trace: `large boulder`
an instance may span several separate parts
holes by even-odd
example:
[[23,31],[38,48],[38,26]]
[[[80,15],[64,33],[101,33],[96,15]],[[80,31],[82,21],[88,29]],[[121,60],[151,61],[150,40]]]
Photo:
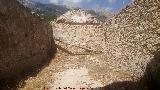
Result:
[[42,22],[36,15],[31,15],[30,10],[26,8],[21,5],[15,0],[0,0],[0,79],[12,78],[13,77],[19,74],[37,67],[43,62],[47,61],[47,60],[52,54],[52,52],[56,50],[54,47],[55,46],[52,37],[52,32],[48,25],[47,24]]

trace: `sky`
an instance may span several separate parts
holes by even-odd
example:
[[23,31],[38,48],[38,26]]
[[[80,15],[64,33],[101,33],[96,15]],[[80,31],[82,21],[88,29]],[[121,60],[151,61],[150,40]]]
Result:
[[102,9],[108,11],[118,11],[125,7],[127,5],[131,3],[132,2],[134,1],[132,0],[33,0],[35,1],[43,3],[48,3],[46,4],[51,3],[57,4],[64,5],[71,7],[79,7],[83,9]]

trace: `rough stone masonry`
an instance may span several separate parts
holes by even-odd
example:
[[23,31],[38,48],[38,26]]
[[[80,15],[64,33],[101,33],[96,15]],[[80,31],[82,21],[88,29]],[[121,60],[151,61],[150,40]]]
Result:
[[52,32],[51,29],[36,16],[32,15],[29,10],[21,5],[15,0],[0,0],[0,79],[12,78],[13,77],[22,73],[26,71],[31,70],[39,66],[42,62],[46,62],[49,57],[51,57],[53,52],[57,49],[53,48],[55,47],[52,36]]
[[[120,72],[124,72],[131,76],[136,80],[137,80],[142,77],[145,73],[146,72],[146,68],[152,61],[154,57],[154,53],[159,51],[160,45],[160,36],[159,38],[160,30],[160,1],[156,0],[135,0],[134,2],[122,10],[122,11],[115,15],[109,20],[105,23],[103,23],[99,25],[94,25],[88,26],[87,24],[83,25],[77,25],[62,23],[54,23],[52,22],[53,27],[55,27],[54,34],[54,38],[58,39],[57,44],[74,53],[78,53],[85,54],[86,52],[87,51],[92,52],[96,51],[100,52],[100,51],[104,53],[104,56],[109,65],[108,67],[114,71]],[[86,49],[84,51],[80,49],[81,47]],[[62,42],[66,43],[66,45],[61,43]],[[73,46],[78,47],[73,49]],[[65,19],[64,17],[64,21],[65,23]]]
[[64,14],[57,19],[57,21],[52,21],[51,24],[53,28],[56,28],[53,30],[54,34],[53,35],[56,41],[56,44],[60,46],[62,48],[68,51],[68,52],[76,55],[77,54],[102,53],[104,44],[104,33],[103,31],[101,22],[98,20],[93,16],[82,10],[73,10]]
[[128,6],[119,13],[118,14],[113,16],[110,20],[103,25],[103,26],[105,33],[105,38],[106,43],[105,45],[106,47],[104,53],[105,51],[107,58],[105,59],[108,59],[112,61],[112,68],[117,70],[118,71],[122,71],[139,78],[143,76],[146,71],[145,71],[147,66],[152,62],[155,55],[155,53],[159,52],[160,46],[160,1],[158,0],[135,0],[132,4]]

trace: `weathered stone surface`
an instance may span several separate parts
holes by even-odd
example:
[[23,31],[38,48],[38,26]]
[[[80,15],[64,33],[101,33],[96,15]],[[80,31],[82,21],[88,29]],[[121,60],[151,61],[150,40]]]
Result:
[[53,28],[56,28],[53,30],[54,34],[53,35],[56,40],[55,43],[65,49],[74,54],[84,54],[95,53],[99,53],[103,51],[104,41],[104,33],[101,25],[72,25],[68,24],[60,23],[51,22]]
[[160,31],[159,33],[160,25],[160,1],[156,0],[135,0],[135,2],[129,6],[128,6],[119,13],[113,17],[110,21],[105,24],[104,24],[106,47],[104,52],[106,52],[107,59],[111,60],[112,62],[111,64],[113,69],[125,72],[135,77],[136,78],[143,76],[146,69],[147,63],[148,65],[151,61],[154,55],[153,53],[157,51],[160,47]]
[[[54,21],[51,22],[51,26],[52,24],[54,34],[53,35],[56,40],[56,44],[69,51],[70,53],[75,54],[83,54],[96,53],[100,53],[103,51],[104,41],[104,34],[102,26],[98,20],[94,20],[96,19],[92,16],[88,14],[84,11],[80,10],[72,10],[74,11],[70,11],[63,15],[58,18],[56,22]],[[85,20],[77,20],[77,18],[85,18]],[[75,16],[77,17],[74,17]]]
[[52,26],[55,28],[54,33],[54,37],[59,41],[56,41],[56,43],[72,53],[77,53],[84,54],[87,52],[83,49],[86,49],[92,51],[104,52],[107,56],[106,59],[109,60],[111,66],[108,66],[111,68],[116,71],[120,71],[125,72],[137,79],[143,76],[147,66],[154,56],[154,54],[153,53],[157,51],[160,47],[159,42],[160,44],[160,36],[159,38],[160,31],[159,33],[160,21],[159,17],[160,15],[160,2],[156,0],[141,0],[139,1],[137,0],[128,6],[119,13],[115,15],[108,21],[102,25],[76,25],[72,24],[62,23],[51,22]]
[[9,78],[24,72],[27,70],[33,69],[43,62],[44,62],[51,56],[52,52],[56,50],[54,47],[55,46],[52,37],[52,32],[48,25],[42,22],[38,17],[34,16],[30,13],[28,9],[25,8],[21,5],[15,0],[0,0],[0,79],[2,79]]

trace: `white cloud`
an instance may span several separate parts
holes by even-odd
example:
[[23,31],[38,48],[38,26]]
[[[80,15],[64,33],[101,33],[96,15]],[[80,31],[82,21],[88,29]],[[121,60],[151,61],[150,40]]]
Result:
[[109,12],[112,11],[113,8],[111,7],[106,7],[105,10]]
[[[61,2],[63,5],[72,6],[70,7],[75,7],[80,6],[82,2],[91,2],[93,0],[48,0],[50,4],[51,3],[58,4]],[[42,0],[40,1],[45,1],[43,0]]]
[[74,3],[80,3],[84,0],[65,0],[63,1]]
[[99,12],[99,11],[102,12],[104,11],[109,12],[114,8],[110,7],[103,7],[98,4],[95,4],[93,8],[92,9]]
[[58,4],[59,2],[59,0],[49,0],[50,3]]
[[93,0],[63,0],[63,4],[69,6],[75,7],[80,6],[82,2],[91,2]]
[[108,0],[109,3],[112,4],[116,2],[118,0]]

